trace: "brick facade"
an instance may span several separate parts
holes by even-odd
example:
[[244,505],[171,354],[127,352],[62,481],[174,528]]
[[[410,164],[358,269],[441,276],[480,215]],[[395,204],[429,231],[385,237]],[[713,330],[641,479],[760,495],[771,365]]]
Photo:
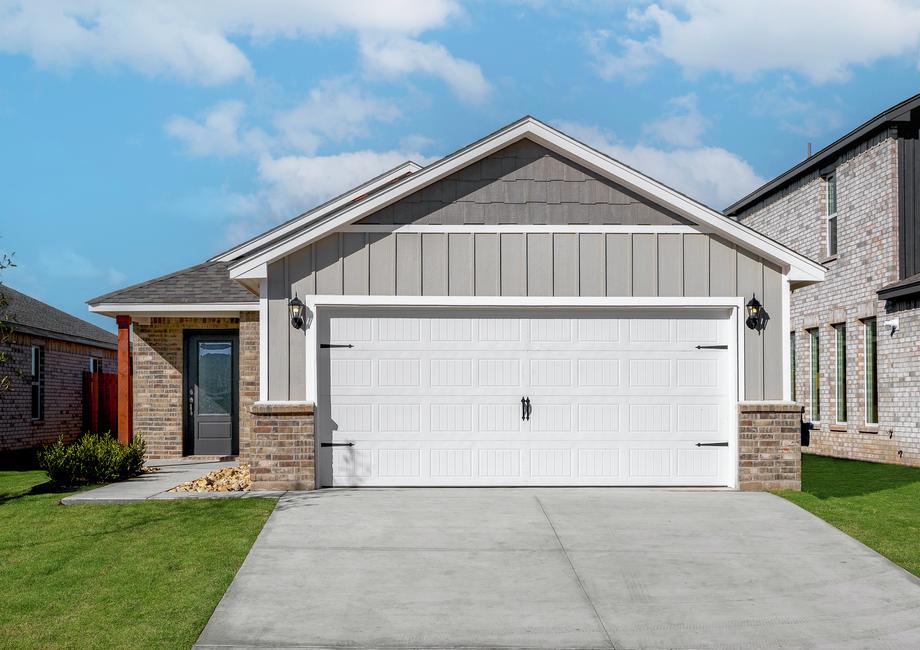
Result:
[[182,458],[185,451],[183,443],[184,375],[184,331],[189,330],[210,330],[231,329],[239,331],[240,392],[239,401],[239,428],[241,453],[251,432],[250,405],[258,397],[258,312],[244,312],[240,318],[150,318],[147,322],[134,322],[133,353],[134,374],[133,379],[134,399],[133,434],[143,437],[147,445],[147,458],[152,459]]
[[252,432],[248,455],[253,490],[311,490],[316,488],[315,476],[314,407],[312,403],[298,402],[257,402],[250,407],[253,415]]
[[[101,359],[103,372],[114,373],[116,369],[115,350],[37,336],[15,333],[10,342],[3,344],[0,348],[9,355],[10,362],[1,369],[10,379],[9,389],[0,393],[0,452],[37,448],[53,442],[62,434],[68,442],[82,434],[83,414],[83,372],[89,370],[89,359],[93,357]],[[31,348],[32,344],[44,347],[44,366],[45,388],[44,419],[31,420]]]
[[739,426],[739,488],[743,491],[754,491],[788,489],[799,490],[801,486],[800,433],[802,406],[793,402],[744,402],[738,406]]
[[[826,181],[815,172],[743,212],[739,220],[807,256],[824,263],[829,270],[825,282],[792,292],[791,326],[795,334],[797,366],[794,397],[805,407],[805,420],[812,419],[809,329],[819,332],[819,389],[820,419],[804,452],[881,462],[896,462],[920,466],[920,331],[920,308],[896,310],[877,298],[876,291],[899,278],[898,257],[898,139],[885,132],[858,149],[843,155],[836,165],[838,230],[838,255],[827,256]],[[878,318],[878,362],[879,424],[866,425],[865,375],[865,319]],[[846,324],[846,386],[847,422],[840,422],[837,413],[836,324]],[[890,335],[883,321],[896,317],[901,321],[897,333]]]

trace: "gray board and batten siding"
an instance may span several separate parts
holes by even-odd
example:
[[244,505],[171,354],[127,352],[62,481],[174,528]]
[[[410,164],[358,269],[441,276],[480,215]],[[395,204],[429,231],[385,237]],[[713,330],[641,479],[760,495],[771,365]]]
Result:
[[[780,269],[717,236],[699,233],[513,233],[410,233],[337,232],[268,265],[269,400],[302,400],[306,397],[304,333],[289,326],[287,302],[292,295],[469,296],[669,296],[750,297],[754,292],[777,317],[761,336],[745,328],[745,399],[782,399],[782,334],[781,330],[782,278]],[[546,154],[521,167],[504,161],[509,157],[520,162],[520,155],[508,156],[508,149],[532,155],[537,145],[528,142],[512,146],[479,162],[479,174],[497,174],[491,184],[508,183],[507,174],[517,175],[526,166],[542,172],[527,174],[580,186],[583,192],[564,190],[573,201],[562,204],[497,202],[487,224],[610,225],[688,225],[685,221],[637,198],[613,184],[540,148]],[[440,189],[425,189],[359,222],[367,224],[393,224],[394,207],[421,194],[445,196]],[[429,220],[452,213],[443,207],[431,212],[428,200],[414,224],[449,225],[466,223]],[[628,202],[601,204],[592,202],[598,197],[594,182],[609,188],[608,197],[628,197]],[[501,207],[522,206],[517,222],[501,218]],[[574,218],[582,206],[588,209],[591,221]],[[550,221],[532,221],[527,218],[532,209]],[[482,196],[500,195],[502,191],[480,189]],[[553,180],[524,179],[532,183],[553,183]],[[494,158],[502,164],[484,164]],[[545,211],[544,207],[565,209]]]

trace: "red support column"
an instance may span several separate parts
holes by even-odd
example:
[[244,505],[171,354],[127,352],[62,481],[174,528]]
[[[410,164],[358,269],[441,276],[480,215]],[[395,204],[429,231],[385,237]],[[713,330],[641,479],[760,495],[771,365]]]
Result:
[[118,351],[117,355],[118,377],[117,392],[118,414],[118,440],[123,444],[128,444],[133,440],[132,429],[132,420],[131,416],[133,396],[131,382],[130,325],[131,327],[131,317],[127,315],[117,315],[116,319],[118,330]]

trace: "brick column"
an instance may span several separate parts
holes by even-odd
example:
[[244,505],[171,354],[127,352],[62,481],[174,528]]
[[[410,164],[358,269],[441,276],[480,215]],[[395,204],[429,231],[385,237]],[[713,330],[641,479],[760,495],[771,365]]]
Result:
[[253,490],[315,490],[315,471],[314,404],[304,402],[256,402],[251,407],[252,420],[251,436],[248,455]]
[[801,490],[801,467],[800,426],[803,407],[797,403],[780,401],[757,401],[739,403],[739,488],[744,491],[757,491],[786,489]]

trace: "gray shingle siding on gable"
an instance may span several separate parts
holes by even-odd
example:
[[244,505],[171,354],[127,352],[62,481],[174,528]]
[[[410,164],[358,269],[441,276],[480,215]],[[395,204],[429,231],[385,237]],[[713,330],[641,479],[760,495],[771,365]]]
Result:
[[83,320],[73,316],[2,284],[0,291],[9,303],[6,312],[8,316],[7,322],[13,330],[51,338],[55,338],[113,349],[117,346],[117,339],[114,334]]
[[174,273],[91,299],[87,303],[91,305],[108,304],[204,304],[227,303],[253,303],[259,299],[241,285],[229,277],[228,262],[207,262]]
[[358,224],[387,224],[452,225],[476,224],[593,225],[672,225],[689,223],[676,215],[639,197],[626,189],[588,170],[529,140],[521,140],[359,221]]

